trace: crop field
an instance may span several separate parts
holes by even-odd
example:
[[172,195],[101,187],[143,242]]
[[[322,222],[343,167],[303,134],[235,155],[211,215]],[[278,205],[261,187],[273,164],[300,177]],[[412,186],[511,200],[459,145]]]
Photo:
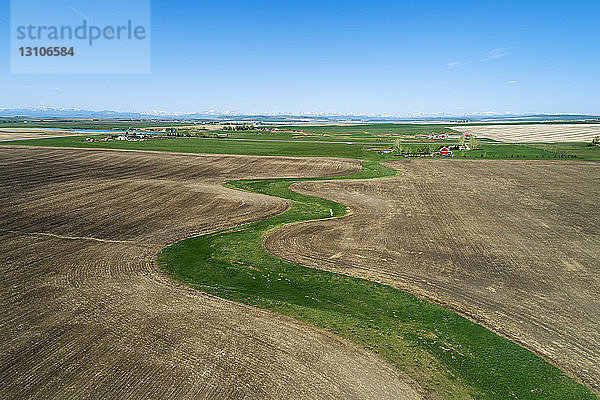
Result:
[[[19,140],[13,142],[0,140],[0,145],[17,145],[103,149],[142,150],[193,153],[281,156],[341,157],[377,161],[395,160],[403,156],[396,151],[382,153],[373,149],[386,149],[393,150],[397,144],[406,152],[416,152],[436,150],[445,145],[457,145],[457,138],[453,137],[448,140],[428,140],[427,135],[452,132],[447,128],[437,125],[405,124],[372,124],[368,125],[340,126],[280,127],[281,131],[273,133],[241,132],[228,132],[228,138],[202,137],[202,132],[196,132],[200,137],[179,137],[151,140],[144,142],[116,141],[100,142],[87,142],[82,135]],[[454,158],[479,159],[510,159],[549,160],[560,159],[600,160],[600,146],[590,146],[582,142],[544,143],[505,143],[482,140],[481,150],[465,151],[454,150]],[[583,124],[572,124],[564,126],[580,126]],[[528,127],[538,125],[522,125]]]
[[0,141],[11,141],[16,140],[31,139],[50,138],[58,136],[62,136],[73,133],[69,131],[57,129],[53,130],[34,128],[0,128]]
[[521,125],[517,124],[497,125],[459,126],[453,126],[452,129],[461,132],[467,132],[477,136],[504,142],[515,143],[549,143],[572,142],[589,142],[595,137],[600,135],[600,124],[537,124]]
[[289,204],[285,200],[223,188],[220,183],[231,178],[337,175],[355,172],[361,164],[348,160],[182,155],[101,151],[1,147],[0,151],[2,213],[0,220],[1,315],[0,320],[0,398],[249,398],[421,398],[419,388],[397,370],[379,358],[327,332],[289,318],[203,294],[166,276],[155,264],[156,254],[165,246],[183,238],[254,221],[285,211]]
[[422,124],[400,123],[379,123],[377,124],[356,124],[336,125],[314,126],[280,126],[282,130],[288,129],[298,131],[312,135],[317,136],[321,135],[325,136],[358,138],[363,137],[384,137],[392,135],[395,136],[411,136],[427,134],[431,134],[448,133],[454,130],[439,124]]
[[383,159],[379,153],[365,150],[363,142],[352,143],[341,141],[334,143],[300,142],[292,142],[285,140],[231,140],[219,139],[185,138],[160,139],[143,142],[135,142],[117,141],[88,143],[84,141],[84,137],[78,136],[27,140],[11,142],[0,142],[0,145],[16,145],[105,149],[142,150],[193,153],[224,154],[274,156],[301,156],[338,157],[362,159]]
[[299,193],[321,197],[345,204],[354,212],[345,218],[295,224],[271,233],[264,241],[266,248],[276,256],[308,266],[385,283],[417,295],[449,306],[464,315],[533,350],[598,391],[600,387],[600,330],[597,319],[600,311],[600,216],[598,209],[600,194],[600,164],[574,161],[535,161],[404,160],[385,163],[401,172],[402,176],[366,181],[337,181],[296,183],[290,187]]
[[569,3],[506,1],[221,2],[117,1],[36,1],[33,14],[26,0],[12,0],[2,24],[11,33],[10,66],[0,76],[0,216],[0,400],[600,400],[600,53],[598,49],[600,0]]
[[[598,149],[579,144],[481,144],[483,149],[456,156],[478,160],[407,160],[367,149],[370,140],[393,144],[385,126],[372,132],[316,126],[296,141],[293,133],[259,134],[234,133],[228,139],[196,138],[155,139],[144,142],[85,142],[81,135],[0,143],[2,213],[0,262],[5,278],[0,304],[8,311],[0,320],[0,377],[9,384],[0,389],[0,397],[57,397],[61,395],[103,397],[297,398],[363,398],[592,399],[595,395],[529,349],[598,391],[598,332],[592,322],[599,311],[593,266],[598,264],[597,216],[592,212],[599,185],[597,164],[580,161],[542,161],[571,154],[588,159],[598,158]],[[536,159],[534,163],[479,160],[484,157]],[[396,127],[410,137],[431,127]],[[536,173],[554,168],[552,185]],[[556,208],[543,209],[551,196]],[[504,237],[492,229],[505,226]],[[513,224],[496,224],[505,217]],[[560,290],[568,279],[569,290]]]

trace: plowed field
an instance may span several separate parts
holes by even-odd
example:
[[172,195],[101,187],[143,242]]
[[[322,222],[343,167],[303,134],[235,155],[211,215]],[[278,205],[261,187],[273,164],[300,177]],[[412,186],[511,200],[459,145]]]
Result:
[[600,226],[598,203],[600,197],[600,164],[581,162],[547,162],[407,160],[387,163],[402,172],[403,176],[367,181],[336,181],[295,183],[291,188],[301,193],[323,197],[349,205],[354,213],[346,218],[297,224],[275,232],[265,240],[265,246],[277,256],[306,265],[386,283],[450,306],[467,316],[534,350],[596,390],[600,390]]
[[518,143],[542,142],[547,143],[574,142],[589,142],[595,137],[600,135],[600,124],[553,124],[537,124],[519,125],[515,124],[497,125],[463,126],[452,127],[455,131],[472,133],[474,135],[488,138],[505,142]]
[[203,294],[169,278],[154,265],[158,251],[177,240],[263,218],[284,211],[288,204],[280,199],[226,189],[219,185],[225,180],[254,177],[277,177],[343,175],[359,169],[359,162],[331,159],[180,155],[125,152],[7,147],[0,149],[0,237],[0,267],[3,275],[0,285],[0,397],[13,398],[411,398],[420,398],[408,379],[380,359],[326,332],[294,320]]

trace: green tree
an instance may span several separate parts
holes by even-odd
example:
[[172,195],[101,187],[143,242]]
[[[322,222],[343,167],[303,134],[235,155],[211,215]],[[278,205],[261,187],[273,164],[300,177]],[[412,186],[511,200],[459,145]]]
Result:
[[469,148],[472,150],[476,150],[481,149],[481,144],[480,139],[472,137],[469,141]]
[[[426,144],[422,145],[418,148],[418,153],[429,153],[430,151],[430,146]],[[432,146],[434,146],[433,144]]]
[[394,151],[395,151],[399,153],[403,153],[404,149],[399,138],[397,138],[394,143]]
[[600,146],[600,136],[597,136],[592,140],[591,145],[594,146]]

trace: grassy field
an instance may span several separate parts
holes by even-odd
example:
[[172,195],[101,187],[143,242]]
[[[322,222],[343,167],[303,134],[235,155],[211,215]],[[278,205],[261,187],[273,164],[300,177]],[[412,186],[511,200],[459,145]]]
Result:
[[542,159],[569,159],[592,160],[600,160],[600,147],[591,147],[584,143],[558,143],[554,144],[495,144],[497,145],[485,144],[481,144],[481,150],[469,151],[455,151],[455,157],[460,158],[475,159],[479,158],[486,159],[527,159],[531,160]]
[[344,135],[357,136],[371,135],[372,136],[393,134],[394,135],[414,135],[427,133],[431,133],[435,134],[452,132],[453,131],[441,124],[385,124],[346,125],[303,126],[283,126],[279,129],[286,129],[305,132],[305,133],[314,134],[340,136]]
[[322,142],[335,141],[342,142],[349,141],[356,142],[356,141],[368,143],[391,143],[391,138],[387,136],[384,137],[376,135],[364,134],[360,135],[356,134],[338,135],[322,134],[302,133],[302,134],[292,131],[288,132],[267,133],[249,132],[245,133],[233,132],[234,133],[228,132],[229,138],[244,139],[286,141],[318,141]]
[[568,155],[587,160],[600,160],[600,146],[590,146],[584,143],[555,143],[553,144],[529,144],[528,147],[556,154],[558,158]]
[[292,143],[285,141],[264,140],[260,141],[239,141],[219,139],[185,138],[158,139],[145,142],[112,141],[108,142],[84,142],[84,138],[80,136],[68,137],[0,142],[0,144],[11,144],[41,146],[51,146],[85,148],[101,148],[181,152],[194,153],[227,154],[279,156],[328,156],[376,160],[382,160],[386,158],[376,152],[365,150],[363,143],[348,144],[344,142],[336,143],[308,143],[304,142]]
[[[395,138],[365,136],[357,138],[339,136],[305,136],[295,137],[290,133],[263,134],[247,133],[231,133],[229,139],[191,138],[179,138],[159,139],[142,142],[113,141],[107,142],[85,142],[83,137],[79,136],[0,142],[0,145],[16,144],[21,145],[69,147],[82,148],[101,148],[164,151],[200,153],[283,156],[328,156],[382,161],[400,158],[397,153],[382,154],[367,148],[371,147],[392,148]],[[567,159],[600,160],[600,147],[591,147],[583,143],[529,144],[493,144],[482,141],[481,150],[463,151],[454,151],[455,158],[480,159]],[[457,142],[450,141],[437,141],[424,144],[405,142],[401,143],[404,152],[412,151],[416,152],[423,148],[432,149]]]
[[[236,180],[228,183],[229,187],[286,198],[292,201],[292,207],[284,214],[222,232],[188,239],[170,246],[159,254],[159,264],[174,277],[206,292],[228,299],[267,309],[309,322],[333,332],[377,353],[418,380],[420,384],[446,398],[509,399],[593,399],[594,395],[535,354],[473,323],[451,311],[390,287],[368,281],[308,268],[281,260],[267,252],[260,243],[267,232],[293,222],[344,215],[346,211],[342,204],[293,192],[288,189],[290,184],[303,179]],[[397,172],[374,162],[365,162],[363,171],[355,175],[337,178],[373,178],[392,175]]]
[[[455,157],[458,158],[475,159],[479,158],[484,159],[528,159],[532,160],[539,159],[551,159],[560,158],[561,154],[557,154],[556,152],[533,147],[527,145],[513,144],[500,145],[498,144],[482,144],[480,150],[462,151],[454,151]],[[569,154],[573,157],[565,157],[569,155],[565,153],[563,158],[576,158],[576,154]]]

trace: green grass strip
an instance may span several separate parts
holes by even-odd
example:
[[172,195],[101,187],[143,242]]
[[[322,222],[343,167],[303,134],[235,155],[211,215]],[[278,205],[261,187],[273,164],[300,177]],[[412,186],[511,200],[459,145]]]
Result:
[[269,310],[305,321],[339,335],[379,355],[414,378],[425,388],[435,392],[443,398],[510,399],[596,399],[595,395],[535,354],[447,309],[388,286],[365,280],[319,270],[284,261],[268,253],[260,243],[266,232],[290,223],[345,215],[345,205],[327,200],[292,192],[288,187],[292,182],[325,179],[365,179],[396,175],[396,171],[375,162],[364,162],[362,171],[353,175],[333,178],[240,180],[227,182],[228,187],[285,198],[291,202],[291,208],[283,214],[228,230],[184,240],[166,248],[159,254],[158,262],[171,276],[205,292],[227,299]]

